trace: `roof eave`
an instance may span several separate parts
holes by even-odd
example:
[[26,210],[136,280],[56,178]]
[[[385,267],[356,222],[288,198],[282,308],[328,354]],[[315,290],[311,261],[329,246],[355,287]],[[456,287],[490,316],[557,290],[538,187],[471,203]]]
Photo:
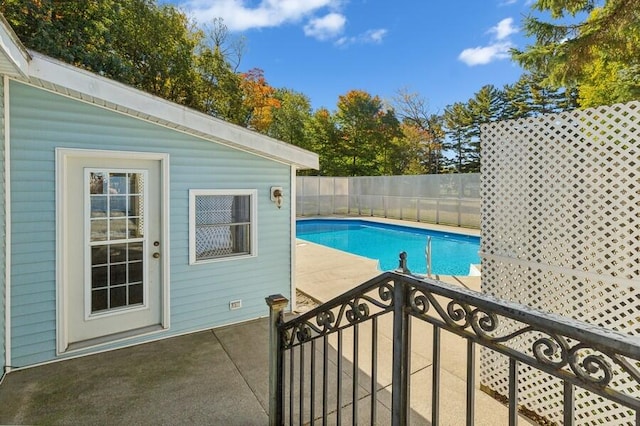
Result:
[[126,85],[65,63],[35,52],[31,51],[31,60],[28,65],[28,74],[30,82],[60,93],[124,113],[151,121],[202,138],[214,141],[291,165],[299,169],[319,169],[319,160],[317,154],[280,141],[160,98]]
[[2,14],[0,14],[0,74],[16,77],[26,77],[28,73],[28,65],[31,58],[28,52]]

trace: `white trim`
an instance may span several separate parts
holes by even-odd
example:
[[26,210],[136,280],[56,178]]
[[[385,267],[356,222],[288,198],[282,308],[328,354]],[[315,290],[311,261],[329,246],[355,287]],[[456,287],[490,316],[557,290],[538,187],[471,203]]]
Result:
[[291,270],[290,274],[291,286],[291,292],[289,308],[292,312],[296,307],[297,292],[296,289],[296,218],[297,211],[296,206],[296,168],[292,166],[291,168],[290,181],[290,225],[291,244],[290,253],[290,262]]
[[0,20],[0,49],[15,70],[15,75],[22,76],[27,76],[30,57],[28,53],[11,27],[2,16]]
[[144,119],[170,128],[269,158],[287,164],[294,164],[304,168],[319,169],[319,158],[317,154],[199,112],[149,94],[120,83],[64,63],[35,52],[31,52],[32,58],[29,67],[29,76],[43,83],[52,84],[57,93],[63,93],[76,99],[88,98],[96,105],[123,112],[131,116]]
[[[169,229],[170,196],[169,154],[164,153],[146,152],[56,148],[56,165],[55,169],[56,189],[56,295],[57,301],[56,352],[58,356],[67,352],[68,343],[68,337],[66,332],[68,324],[68,316],[64,304],[65,297],[64,290],[64,280],[66,273],[64,269],[64,250],[66,246],[64,225],[65,221],[65,209],[66,195],[64,189],[66,185],[66,173],[67,159],[71,157],[100,157],[104,158],[160,161],[161,179],[160,186],[161,198],[161,239],[163,250],[167,255],[161,257],[162,261],[162,274],[160,288],[162,295],[162,302],[161,325],[165,331],[170,327],[170,278],[169,271],[170,254]],[[129,337],[134,338],[141,335]]]
[[164,154],[160,162],[161,174],[160,190],[162,199],[160,224],[161,232],[161,245],[163,252],[161,266],[162,264],[162,276],[163,284],[159,290],[163,293],[161,297],[162,303],[162,325],[165,330],[170,329],[170,301],[171,295],[170,291],[171,281],[170,268],[171,260],[170,256],[171,252],[170,247],[170,170],[170,158],[168,154]]
[[11,216],[11,195],[10,150],[11,146],[10,129],[10,102],[9,79],[5,75],[3,79],[4,109],[4,176],[5,192],[4,196],[5,210],[5,224],[4,222],[5,233],[5,302],[5,373],[11,370],[11,350],[12,346],[11,323],[11,270],[12,253],[11,249],[12,239]]
[[[197,265],[225,261],[237,260],[257,257],[258,253],[258,236],[257,189],[191,189],[189,192],[189,265]],[[246,254],[225,256],[211,259],[201,260],[196,260],[196,205],[195,201],[197,196],[235,196],[238,195],[250,195],[250,253]]]

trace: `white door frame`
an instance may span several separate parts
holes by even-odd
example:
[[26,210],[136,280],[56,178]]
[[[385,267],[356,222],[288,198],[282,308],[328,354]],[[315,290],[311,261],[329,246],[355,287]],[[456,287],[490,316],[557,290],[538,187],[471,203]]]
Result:
[[[65,190],[67,182],[67,163],[69,158],[80,157],[99,157],[113,159],[148,160],[156,160],[160,162],[161,175],[160,190],[161,200],[160,235],[164,254],[161,258],[161,275],[160,290],[162,294],[161,313],[161,325],[163,330],[170,327],[170,299],[169,295],[170,287],[170,263],[169,220],[170,205],[169,200],[170,190],[169,181],[169,154],[163,153],[101,150],[56,148],[56,294],[57,306],[56,347],[57,355],[72,352],[67,349],[69,344],[67,332],[68,328],[68,306],[65,306],[66,294],[66,287],[65,278],[67,274],[65,261],[67,242],[66,230],[64,226],[67,213],[65,209],[68,195]],[[139,333],[131,337],[140,337]],[[125,337],[119,340],[123,340],[130,337]],[[112,340],[108,343],[112,343],[117,340]]]

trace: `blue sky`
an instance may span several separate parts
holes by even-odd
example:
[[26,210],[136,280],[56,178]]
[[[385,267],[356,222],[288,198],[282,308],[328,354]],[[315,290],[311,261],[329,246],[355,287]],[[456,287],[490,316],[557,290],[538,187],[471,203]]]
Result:
[[401,89],[417,93],[427,100],[431,113],[439,113],[448,105],[458,101],[466,101],[485,84],[492,84],[498,87],[515,82],[523,71],[509,59],[508,49],[512,47],[523,48],[532,42],[524,37],[520,28],[523,17],[529,13],[531,0],[396,0],[392,2],[387,0],[161,0],[177,5],[199,24],[210,22],[213,18],[221,17],[234,35],[243,35],[246,40],[246,50],[240,66],[241,72],[256,67],[262,69],[269,84],[275,87],[286,87],[306,94],[311,100],[314,109],[324,106],[334,111],[339,97],[353,89],[363,90],[389,100]]

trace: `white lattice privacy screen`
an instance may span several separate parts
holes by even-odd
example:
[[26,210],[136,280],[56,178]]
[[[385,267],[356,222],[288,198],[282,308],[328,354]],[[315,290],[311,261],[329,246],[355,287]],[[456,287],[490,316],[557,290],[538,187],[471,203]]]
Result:
[[[482,289],[485,293],[630,334],[640,335],[640,102],[488,124],[482,128],[481,229]],[[549,376],[523,367],[519,372],[520,403],[550,420],[562,424],[562,384]],[[588,392],[576,389],[575,405],[577,424],[622,424],[633,420],[625,410]],[[500,394],[507,395],[507,363],[484,349],[481,359],[481,382]],[[614,374],[613,383],[632,392],[640,392],[626,384]]]

